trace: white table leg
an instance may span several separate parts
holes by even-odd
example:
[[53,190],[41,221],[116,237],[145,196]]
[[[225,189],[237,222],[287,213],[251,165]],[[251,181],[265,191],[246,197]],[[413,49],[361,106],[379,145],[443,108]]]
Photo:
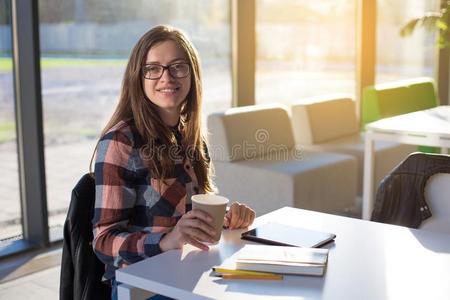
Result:
[[117,293],[117,295],[119,300],[132,300],[132,291],[133,287],[130,286],[125,284],[119,284],[117,288],[118,295]]
[[365,146],[364,157],[363,192],[362,215],[363,219],[368,220],[370,219],[371,213],[373,208],[374,188],[374,140],[372,139],[371,132],[367,131],[365,134]]

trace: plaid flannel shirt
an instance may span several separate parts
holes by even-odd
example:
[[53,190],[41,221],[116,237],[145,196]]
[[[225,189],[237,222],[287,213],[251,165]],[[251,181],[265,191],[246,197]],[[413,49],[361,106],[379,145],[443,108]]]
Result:
[[191,195],[199,192],[196,176],[189,160],[183,159],[175,162],[175,173],[163,182],[152,177],[148,166],[142,158],[140,152],[142,140],[132,120],[120,122],[102,137],[99,142],[95,164],[95,179],[96,189],[95,212],[93,220],[94,236],[93,247],[96,254],[106,266],[105,279],[113,279],[115,270],[143,259],[161,253],[159,242],[163,235],[171,229],[185,212],[190,209],[190,199]]

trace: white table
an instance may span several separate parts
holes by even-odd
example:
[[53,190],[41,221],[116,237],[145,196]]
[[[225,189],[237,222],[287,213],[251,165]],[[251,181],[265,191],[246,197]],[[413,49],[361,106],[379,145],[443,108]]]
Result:
[[435,108],[401,115],[380,120],[366,125],[364,163],[363,200],[363,219],[370,219],[371,214],[374,202],[374,166],[375,162],[374,147],[374,141],[379,140],[390,141],[407,144],[442,147],[442,153],[447,153],[447,148],[450,148],[450,106],[440,106]]
[[190,246],[186,246],[181,250],[172,250],[142,261],[115,272],[117,280],[131,286],[163,294],[178,299],[341,299],[377,299],[450,299],[450,235],[436,233],[356,219],[285,207],[258,218],[255,225],[272,221],[335,233],[337,237],[335,242],[327,246],[330,250],[328,265],[324,277],[287,276],[281,281],[224,280],[211,276],[211,267],[219,264],[229,257],[245,244],[239,237],[242,230],[225,231],[220,243],[208,252],[196,250]]

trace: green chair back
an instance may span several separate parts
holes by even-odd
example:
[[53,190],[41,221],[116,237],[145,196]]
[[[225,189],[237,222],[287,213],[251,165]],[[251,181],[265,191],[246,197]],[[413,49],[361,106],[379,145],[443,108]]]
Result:
[[[423,78],[418,78],[393,82],[366,87],[363,91],[361,118],[361,125],[363,131],[366,124],[384,118],[426,109],[436,107],[438,102],[432,78]],[[417,151],[433,153],[439,152],[439,149],[434,147],[419,146]]]
[[429,78],[417,78],[415,79],[406,80],[366,87],[363,91],[362,108],[361,120],[363,126],[368,123],[384,118],[425,109],[438,106],[438,100],[435,91],[433,80]]

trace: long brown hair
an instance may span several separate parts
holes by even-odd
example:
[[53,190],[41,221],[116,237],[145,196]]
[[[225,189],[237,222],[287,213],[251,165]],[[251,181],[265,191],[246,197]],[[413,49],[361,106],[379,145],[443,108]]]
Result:
[[[101,136],[107,133],[110,129],[121,121],[133,119],[136,127],[144,142],[141,152],[162,153],[159,163],[155,157],[149,161],[153,173],[152,176],[163,180],[173,171],[175,162],[170,156],[169,150],[177,143],[172,130],[163,122],[156,109],[156,105],[149,101],[144,92],[143,85],[143,78],[141,70],[146,61],[148,51],[157,44],[166,41],[174,41],[184,53],[191,70],[191,88],[181,107],[179,129],[183,138],[184,148],[189,150],[200,188],[207,193],[215,190],[211,179],[209,158],[205,150],[206,139],[201,130],[202,83],[199,57],[195,49],[184,33],[170,26],[160,25],[150,30],[144,34],[133,48],[124,74],[119,102],[110,120],[102,131]],[[97,146],[90,161],[90,171],[91,169]]]

